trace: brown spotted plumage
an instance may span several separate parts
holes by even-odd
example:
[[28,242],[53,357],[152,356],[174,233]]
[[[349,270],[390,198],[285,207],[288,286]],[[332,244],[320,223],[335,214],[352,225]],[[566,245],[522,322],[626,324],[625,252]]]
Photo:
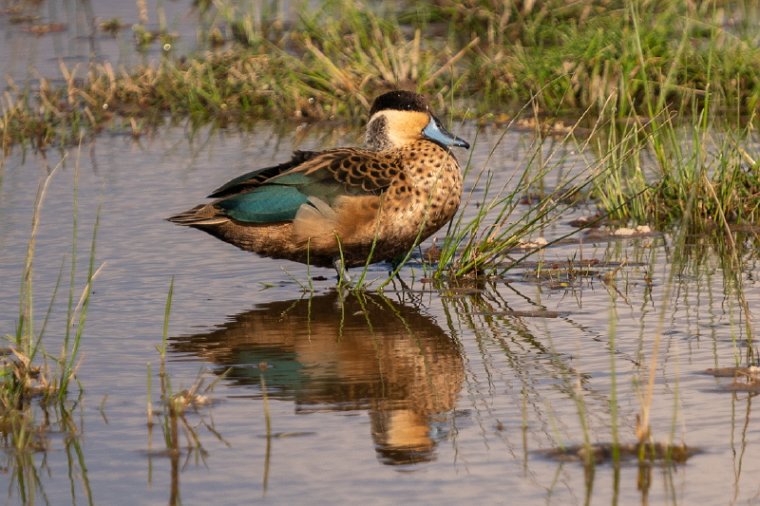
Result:
[[367,129],[366,148],[339,148],[316,152],[297,151],[289,162],[245,174],[225,184],[209,196],[217,200],[169,218],[172,222],[200,229],[243,249],[274,258],[281,258],[319,266],[332,266],[342,257],[346,267],[387,260],[403,254],[447,223],[455,214],[461,200],[462,182],[458,162],[450,150],[450,146],[469,147],[466,142],[448,133],[430,111],[423,97],[412,92],[396,91],[379,96],[373,104]]

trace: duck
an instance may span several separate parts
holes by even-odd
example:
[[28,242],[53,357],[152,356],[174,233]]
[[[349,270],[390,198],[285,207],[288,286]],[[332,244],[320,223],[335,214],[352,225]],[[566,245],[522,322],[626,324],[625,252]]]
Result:
[[335,267],[340,276],[348,268],[397,259],[437,231],[453,218],[460,205],[463,189],[461,169],[451,147],[470,148],[469,143],[449,132],[431,110],[424,96],[407,90],[395,90],[377,96],[370,109],[363,147],[341,147],[317,151],[295,151],[289,161],[271,167],[261,168],[232,179],[212,192],[208,197],[214,200],[167,218],[172,223],[201,230],[241,249],[269,258],[290,260],[319,267]]

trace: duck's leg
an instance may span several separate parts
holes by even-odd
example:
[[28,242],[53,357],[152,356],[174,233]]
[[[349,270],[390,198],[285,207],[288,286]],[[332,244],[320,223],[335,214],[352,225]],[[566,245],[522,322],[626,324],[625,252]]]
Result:
[[341,284],[345,283],[351,285],[352,281],[344,264],[340,257],[333,260],[333,265],[336,270],[338,277],[338,283]]
[[402,277],[400,271],[396,271],[394,278],[394,283],[395,285],[395,280],[398,280],[401,286],[402,291],[405,292],[412,293],[412,290]]

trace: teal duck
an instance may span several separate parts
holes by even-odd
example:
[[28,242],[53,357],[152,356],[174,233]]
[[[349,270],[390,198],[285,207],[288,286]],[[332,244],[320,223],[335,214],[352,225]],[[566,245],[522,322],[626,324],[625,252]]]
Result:
[[215,200],[169,218],[174,223],[199,229],[240,248],[268,257],[286,259],[318,266],[356,266],[388,260],[403,254],[446,224],[457,211],[462,196],[462,179],[458,162],[450,150],[452,146],[470,148],[467,142],[449,133],[432,113],[423,96],[407,91],[392,91],[376,98],[372,105],[363,148],[338,148],[321,151],[296,151],[290,161],[271,167],[255,170],[231,180],[208,195]]

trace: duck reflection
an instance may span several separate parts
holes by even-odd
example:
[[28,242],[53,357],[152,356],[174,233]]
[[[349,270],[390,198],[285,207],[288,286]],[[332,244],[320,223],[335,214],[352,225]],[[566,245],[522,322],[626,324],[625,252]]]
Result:
[[429,317],[424,315],[414,306],[399,303],[375,294],[347,295],[344,300],[334,291],[326,294],[298,300],[272,302],[236,316],[216,330],[208,333],[175,338],[172,344],[175,351],[190,352],[219,365],[219,372],[231,369],[227,377],[240,384],[259,385],[260,363],[267,364],[265,375],[269,398],[294,399],[297,412],[368,410],[371,418],[372,435],[380,461],[387,464],[405,464],[428,461],[434,458],[436,442],[446,436],[443,422],[453,409],[464,378],[463,362],[458,343],[449,336]]

